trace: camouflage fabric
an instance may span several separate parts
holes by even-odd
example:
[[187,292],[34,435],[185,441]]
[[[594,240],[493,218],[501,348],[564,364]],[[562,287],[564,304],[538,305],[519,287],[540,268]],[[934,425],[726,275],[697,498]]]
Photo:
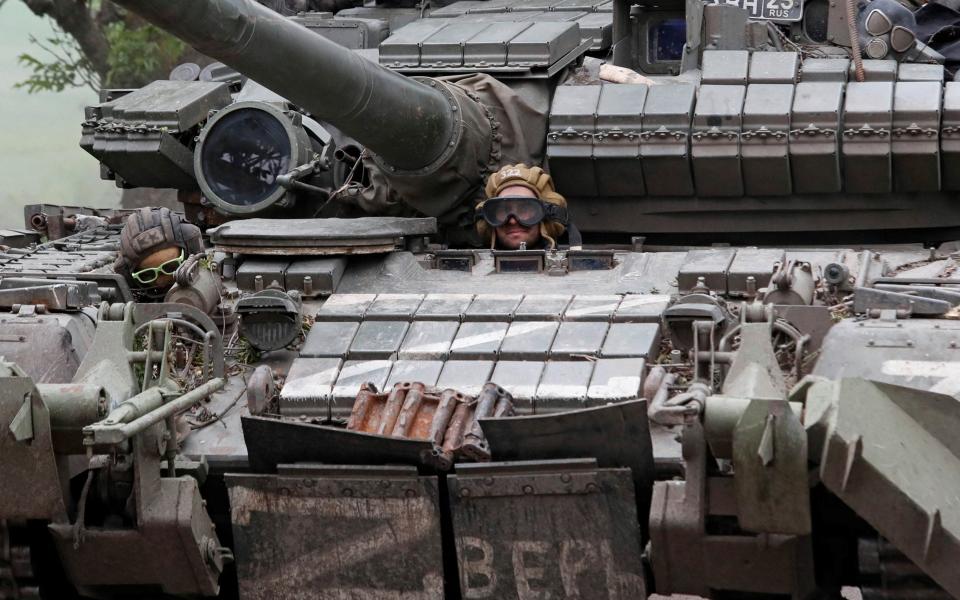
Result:
[[202,253],[204,249],[201,233],[198,227],[188,223],[179,215],[166,208],[143,208],[130,215],[125,223],[121,234],[120,247],[120,255],[115,265],[115,271],[128,275],[146,257],[160,249],[173,246],[183,248],[187,255]]

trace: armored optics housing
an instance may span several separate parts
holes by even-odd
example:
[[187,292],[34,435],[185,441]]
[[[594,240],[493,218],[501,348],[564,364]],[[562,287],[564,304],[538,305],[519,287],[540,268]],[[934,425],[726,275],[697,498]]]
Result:
[[309,162],[312,155],[312,146],[299,114],[285,112],[270,104],[253,101],[235,103],[212,117],[201,133],[194,157],[197,180],[204,195],[218,211],[229,215],[246,216],[262,212],[274,206],[289,205],[288,190],[281,185],[280,177]]

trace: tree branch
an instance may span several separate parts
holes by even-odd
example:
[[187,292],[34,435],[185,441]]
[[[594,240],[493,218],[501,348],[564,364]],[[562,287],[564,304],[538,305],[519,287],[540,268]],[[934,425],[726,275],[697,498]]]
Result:
[[109,45],[94,15],[89,8],[85,0],[22,0],[34,14],[43,17],[51,17],[63,31],[73,37],[77,42],[81,50],[93,69],[104,79],[109,71],[108,55],[109,51]]

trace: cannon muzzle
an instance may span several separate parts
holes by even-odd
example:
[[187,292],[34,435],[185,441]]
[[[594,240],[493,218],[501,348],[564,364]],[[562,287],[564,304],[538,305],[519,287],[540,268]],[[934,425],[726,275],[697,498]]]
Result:
[[200,52],[223,62],[281,95],[321,120],[333,125],[368,148],[389,166],[404,171],[417,171],[433,166],[458,139],[456,105],[438,86],[432,87],[386,69],[250,0],[116,0],[116,2],[182,39]]

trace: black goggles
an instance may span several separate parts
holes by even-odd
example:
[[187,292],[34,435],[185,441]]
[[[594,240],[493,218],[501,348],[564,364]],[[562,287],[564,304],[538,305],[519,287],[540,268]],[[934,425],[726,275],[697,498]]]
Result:
[[493,197],[485,201],[476,211],[476,220],[484,219],[492,227],[502,227],[512,217],[520,224],[526,227],[535,225],[545,220],[555,221],[566,225],[568,220],[565,208],[535,198],[520,196]]

